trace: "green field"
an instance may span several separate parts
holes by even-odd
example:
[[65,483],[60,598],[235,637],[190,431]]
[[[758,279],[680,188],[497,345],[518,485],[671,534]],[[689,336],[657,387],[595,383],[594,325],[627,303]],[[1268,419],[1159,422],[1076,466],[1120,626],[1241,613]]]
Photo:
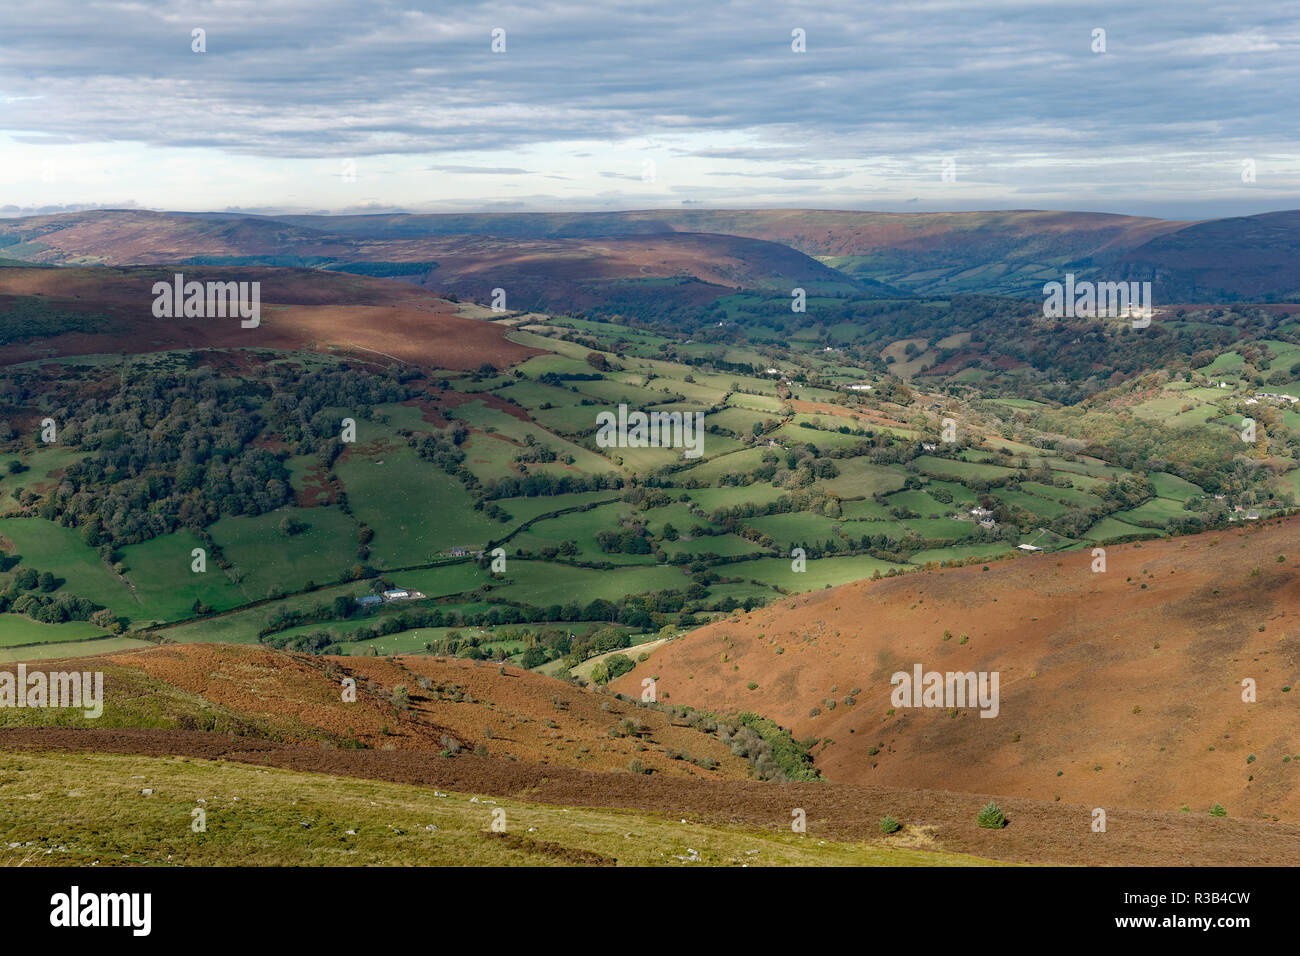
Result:
[[117,615],[139,620],[145,612],[143,606],[134,599],[127,585],[103,561],[97,551],[86,545],[77,531],[39,518],[2,518],[0,522],[0,538],[7,539],[14,545],[13,554],[21,557],[20,566],[53,573],[57,578],[64,579],[63,590],[111,609]]
[[958,460],[937,458],[925,454],[915,459],[915,463],[922,473],[941,478],[951,478],[961,481],[972,479],[996,479],[1017,473],[1012,469],[997,465],[968,462]]
[[22,645],[63,643],[104,636],[107,632],[88,622],[68,622],[57,624],[39,622],[17,614],[0,614],[0,647],[14,647]]
[[[1274,323],[1263,340],[1247,321],[1198,314],[1208,345],[1181,343],[1214,377],[1184,367],[1084,377],[993,360],[998,330],[953,298],[857,301],[848,285],[809,300],[827,313],[812,324],[790,318],[772,289],[747,290],[675,316],[681,327],[658,327],[634,296],[669,294],[681,280],[646,277],[607,286],[631,297],[625,319],[602,321],[600,312],[500,317],[466,301],[463,315],[548,332],[510,330],[509,339],[545,350],[514,367],[454,371],[355,365],[343,355],[243,352],[248,367],[202,378],[203,410],[169,388],[201,363],[181,351],[154,362],[160,376],[113,427],[48,448],[16,436],[0,455],[0,585],[9,601],[32,583],[24,570],[51,571],[62,587],[174,641],[279,641],[331,627],[340,637],[404,610],[393,604],[336,621],[333,599],[368,593],[379,579],[422,592],[447,613],[473,615],[518,605],[582,607],[597,599],[631,604],[609,612],[653,630],[730,607],[918,565],[997,557],[1016,542],[989,543],[968,511],[982,503],[1047,551],[1167,531],[1189,519],[1212,525],[1222,514],[1205,489],[1271,515],[1300,495],[1300,469],[1285,473],[1300,446],[1300,411],[1262,405],[1268,468],[1241,467],[1239,447],[1220,441],[1252,390],[1281,391],[1300,352],[1300,328]],[[703,459],[686,459],[679,448],[596,448],[595,418],[622,401],[635,409],[707,413]],[[129,443],[143,420],[152,443],[194,433],[194,448],[173,447],[147,475],[128,478],[108,453]],[[102,632],[83,622],[56,626],[0,615],[0,646],[39,642],[69,646]],[[74,367],[77,377],[108,369],[96,395],[125,395],[152,365],[110,357]],[[508,570],[496,578],[470,560],[446,565],[452,549],[484,550],[504,547]],[[21,384],[37,405],[77,400],[69,379]],[[1128,479],[1144,477],[1157,497],[1095,522],[1085,537],[1079,526],[1118,500],[1140,501]],[[919,374],[944,349],[969,350],[976,364],[962,373]],[[906,267],[899,281],[972,283],[980,273]],[[961,422],[963,446],[930,448],[948,413]],[[424,628],[383,637],[382,648],[422,649]],[[190,556],[207,534],[217,547],[203,575],[190,571]],[[787,555],[797,544],[817,553],[828,552],[796,574]],[[661,588],[691,595],[656,607],[634,599]],[[839,551],[894,547],[898,541],[898,564]],[[342,418],[357,419],[357,443],[332,444]],[[142,523],[129,511],[151,495],[161,500]],[[864,275],[877,274],[867,257],[838,257]],[[792,410],[796,399],[825,403],[819,412]],[[382,644],[362,640],[347,648],[369,654]],[[138,477],[127,507],[115,496]],[[232,437],[249,422],[261,429],[254,437]],[[34,362],[15,375],[50,374]],[[844,385],[870,381],[873,391],[852,392]],[[874,356],[893,356],[885,374]],[[204,433],[213,415],[223,430]],[[286,504],[285,479],[298,496]]]
[[350,455],[335,467],[347,490],[356,517],[375,530],[371,548],[380,567],[402,567],[430,562],[440,553],[453,546],[481,546],[493,538],[503,537],[507,529],[473,509],[473,500],[462,484],[435,466],[419,459],[413,449],[403,446],[375,456]]
[[680,569],[669,567],[639,567],[599,570],[535,561],[513,560],[508,563],[507,584],[498,588],[493,594],[512,600],[543,607],[577,601],[584,605],[596,599],[615,601],[627,595],[668,589],[685,590],[690,582]]
[[906,476],[901,470],[883,465],[878,465],[864,459],[849,459],[836,462],[839,473],[837,477],[823,481],[822,485],[826,490],[843,498],[870,497],[876,494],[887,494],[902,487]]
[[[210,534],[236,568],[245,599],[256,600],[278,593],[299,591],[311,583],[322,584],[341,580],[354,562],[358,528],[355,520],[334,507],[286,508],[254,517],[234,517],[220,520],[210,528]],[[285,518],[306,526],[305,530],[288,536],[277,529]]]
[[814,559],[807,559],[805,571],[795,572],[790,558],[764,558],[729,567],[730,576],[735,576],[792,592],[807,591],[869,578],[878,570],[883,576],[891,569],[902,569],[906,567],[868,556],[848,556]]
[[818,514],[800,512],[800,513],[781,514],[745,519],[745,525],[754,528],[773,539],[780,548],[787,550],[796,544],[821,542],[836,537],[836,529],[840,527],[840,522]]
[[[192,532],[183,530],[122,548],[122,560],[136,597],[143,603],[143,616],[156,621],[177,620],[192,615],[196,599],[217,610],[226,610],[246,603],[248,597],[217,564],[211,555],[207,556],[206,571],[199,573],[192,570],[192,551],[203,545]],[[260,555],[263,561],[275,560],[275,550],[267,550]]]

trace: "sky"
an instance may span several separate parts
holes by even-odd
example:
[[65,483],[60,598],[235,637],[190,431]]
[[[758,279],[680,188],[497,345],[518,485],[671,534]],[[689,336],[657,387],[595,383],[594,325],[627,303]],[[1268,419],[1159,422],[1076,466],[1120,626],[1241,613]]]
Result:
[[1300,2],[1038,3],[918,0],[824,0],[815,4],[684,0],[397,3],[378,0],[213,0],[206,2],[6,1],[0,11],[0,216],[102,207],[270,213],[548,211],[702,207],[803,207],[882,210],[1077,209],[1192,219],[1300,208]]

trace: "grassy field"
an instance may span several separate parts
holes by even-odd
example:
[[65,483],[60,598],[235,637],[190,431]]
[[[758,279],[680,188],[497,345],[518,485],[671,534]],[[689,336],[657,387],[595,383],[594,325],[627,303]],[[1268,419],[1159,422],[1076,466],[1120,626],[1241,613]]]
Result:
[[1128,524],[1113,517],[1106,517],[1099,521],[1088,530],[1086,537],[1091,541],[1102,543],[1108,541],[1134,537],[1141,537],[1156,536],[1158,532]]
[[[285,508],[258,516],[224,518],[210,527],[210,534],[239,572],[240,586],[247,600],[259,600],[274,592],[290,592],[302,589],[310,582],[320,584],[340,580],[355,561],[358,527],[356,521],[335,507],[320,507],[311,509]],[[298,523],[306,529],[289,537],[277,529],[285,518]]]
[[1147,501],[1137,507],[1126,511],[1117,512],[1114,517],[1119,520],[1130,523],[1154,522],[1163,527],[1170,519],[1188,514],[1183,507],[1182,502],[1158,497]]
[[[359,438],[327,469],[296,440],[293,428],[259,437],[285,465],[301,503],[258,516],[224,516],[204,526],[232,566],[194,575],[188,557],[200,540],[187,530],[117,547],[107,560],[83,541],[83,515],[64,510],[56,523],[29,515],[52,512],[19,489],[49,491],[85,453],[65,447],[34,448],[15,441],[15,474],[0,464],[0,543],[26,567],[55,573],[67,593],[81,595],[140,625],[158,623],[169,640],[250,642],[283,610],[310,611],[314,622],[285,636],[331,623],[323,607],[339,595],[367,593],[374,575],[477,611],[502,601],[551,606],[700,585],[686,611],[711,614],[726,598],[743,601],[850,581],[898,566],[865,557],[827,557],[797,575],[788,568],[790,547],[884,534],[953,544],[913,555],[914,564],[999,555],[1015,545],[976,543],[977,525],[946,516],[1001,502],[1028,528],[1056,526],[1045,548],[1083,547],[1072,510],[1102,509],[1104,489],[1129,471],[1076,450],[1109,456],[1168,428],[1238,413],[1252,381],[1221,389],[1190,373],[1142,384],[1097,411],[1097,435],[1077,435],[1068,419],[1075,407],[1004,394],[984,402],[927,392],[923,383],[901,400],[878,371],[858,365],[853,350],[827,347],[855,343],[893,357],[892,373],[909,375],[944,348],[982,347],[972,332],[943,332],[901,341],[873,338],[843,313],[816,330],[805,326],[778,337],[760,322],[750,337],[674,336],[584,318],[529,315],[509,338],[549,350],[512,368],[406,377],[384,402],[347,408],[342,392],[318,411],[321,421],[356,416]],[[1158,498],[1095,523],[1089,543],[1164,529],[1190,515],[1205,517],[1204,489],[1174,474],[1205,475],[1206,487],[1225,488],[1223,478],[1160,447],[1158,457],[1112,456],[1165,469],[1149,475]],[[703,461],[685,460],[680,449],[595,449],[591,431],[597,413],[625,401],[634,408],[708,411]],[[492,482],[521,478],[520,492],[554,490],[529,476],[567,477],[586,484],[596,474],[618,478],[611,490],[493,500]],[[1277,437],[1269,472],[1243,501],[1269,513],[1277,490],[1300,494],[1300,469],[1281,476],[1294,448]],[[1225,376],[1246,364],[1287,375],[1300,346],[1277,337],[1264,344],[1278,357],[1261,361],[1250,348],[1222,354],[1213,366]],[[38,640],[69,644],[99,632],[75,623],[55,633],[24,619],[21,627],[0,616],[0,646]],[[510,568],[501,582],[470,564],[427,568],[457,547],[484,549],[496,542],[505,547]],[[440,431],[438,415],[461,425],[459,451],[437,465],[419,458],[408,439]],[[949,408],[975,443],[950,459],[906,443],[937,440],[937,421]],[[639,525],[648,533],[650,553],[602,552],[597,534]],[[719,509],[762,510],[784,496],[801,512],[710,517]],[[285,354],[271,364],[332,368],[339,359]],[[544,557],[574,541],[579,563],[609,565],[602,571]],[[732,298],[734,308],[757,308],[770,298],[746,293]],[[555,451],[555,462],[529,462],[533,443]],[[273,418],[274,400],[261,393],[248,407]],[[592,341],[611,366],[593,380]],[[340,638],[374,616],[336,622]],[[843,384],[871,380],[876,391],[849,394]],[[795,412],[778,393],[820,404]],[[773,432],[753,445],[754,428],[780,419]],[[766,549],[738,533],[747,527],[767,537]],[[1283,407],[1282,421],[1300,430],[1300,413]],[[675,624],[678,612],[658,610],[655,625]],[[396,646],[420,646],[418,636],[387,637]],[[584,336],[582,342],[537,335],[536,330]],[[1108,431],[1112,412],[1135,430]],[[293,535],[280,528],[286,517],[305,526]],[[218,612],[192,621],[196,602]],[[0,570],[0,588],[8,587],[16,569]],[[695,524],[723,533],[689,537]],[[998,381],[1001,373],[991,366],[975,370]],[[843,301],[816,299],[838,311]],[[334,585],[354,574],[368,580]],[[360,548],[363,526],[374,533]]]
[[356,517],[374,529],[372,547],[376,562],[387,568],[426,563],[451,546],[482,546],[488,539],[505,536],[507,529],[474,510],[472,498],[461,483],[433,465],[419,459],[413,449],[403,446],[374,455],[351,454],[335,467],[346,488]]
[[559,564],[515,559],[509,562],[507,576],[509,583],[493,593],[509,599],[532,604],[539,607],[577,602],[584,605],[596,599],[614,601],[627,595],[666,589],[686,590],[690,582],[680,569],[669,567],[633,567],[610,570],[596,570]]
[[21,557],[20,565],[42,571],[49,571],[65,581],[63,590],[112,609],[114,613],[134,620],[142,617],[144,609],[133,597],[127,585],[105,564],[96,550],[86,545],[77,531],[39,518],[0,518],[0,536],[9,540],[14,546],[13,553]]
[[943,478],[954,478],[960,481],[970,479],[988,479],[1004,477],[1015,473],[1013,469],[1002,466],[939,458],[924,455],[915,459],[915,464],[925,474]]
[[39,622],[18,614],[0,614],[0,647],[10,647],[33,644],[52,644],[105,636],[106,631],[88,622],[68,622],[56,624]]
[[172,621],[193,615],[193,604],[197,600],[214,609],[225,610],[247,603],[247,596],[218,565],[210,554],[207,559],[206,571],[200,573],[192,570],[192,552],[203,545],[191,531],[183,530],[122,548],[121,553],[127,576],[137,597],[144,605],[143,613],[135,616],[154,621]]
[[[850,865],[911,866],[986,865],[989,860],[887,845],[883,840],[851,844],[811,839],[788,831],[685,823],[642,813],[561,807],[459,793],[438,793],[428,788],[221,762],[95,754],[0,753],[0,782],[20,785],[26,798],[12,802],[0,823],[6,865],[74,865],[427,866],[548,866],[588,862],[631,866]],[[501,817],[514,840],[497,839],[488,832]],[[196,808],[204,810],[204,832],[193,831]]]
[[806,560],[806,569],[802,572],[794,572],[790,558],[764,558],[729,567],[729,575],[755,581],[766,586],[778,587],[791,592],[798,592],[838,585],[871,577],[876,570],[885,575],[890,569],[905,567],[868,556],[848,556]]
[[806,512],[798,512],[745,519],[745,524],[772,538],[780,548],[787,550],[794,545],[801,543],[809,544],[824,541],[835,537],[835,529],[840,526],[840,522],[824,516]]
[[868,497],[877,494],[887,494],[902,487],[906,476],[900,469],[875,464],[865,459],[847,459],[836,462],[839,473],[837,477],[823,481],[822,487],[841,498]]
[[[152,646],[149,642],[136,639],[120,637],[107,637],[96,639],[81,640],[68,643],[50,643],[12,647],[0,647],[0,661],[10,662],[51,659],[60,659],[138,649]],[[70,625],[41,625],[47,627],[66,627]]]

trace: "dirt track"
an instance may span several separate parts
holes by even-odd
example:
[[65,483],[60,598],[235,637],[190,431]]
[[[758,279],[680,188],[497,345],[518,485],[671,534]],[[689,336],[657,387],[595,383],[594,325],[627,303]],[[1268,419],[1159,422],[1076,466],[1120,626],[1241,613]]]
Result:
[[889,813],[913,829],[926,828],[936,848],[1009,861],[1098,865],[1300,865],[1300,826],[1193,814],[1112,810],[1108,817],[1108,833],[1091,833],[1091,807],[999,797],[1010,824],[1001,831],[981,830],[973,820],[986,795],[830,784],[786,784],[693,780],[539,767],[489,758],[459,757],[449,759],[412,751],[344,751],[289,745],[201,732],[48,728],[0,730],[0,749],[18,751],[80,751],[215,759],[403,783],[559,805],[636,810],[703,823],[785,829],[795,807],[806,809],[809,839],[878,840],[878,820]]

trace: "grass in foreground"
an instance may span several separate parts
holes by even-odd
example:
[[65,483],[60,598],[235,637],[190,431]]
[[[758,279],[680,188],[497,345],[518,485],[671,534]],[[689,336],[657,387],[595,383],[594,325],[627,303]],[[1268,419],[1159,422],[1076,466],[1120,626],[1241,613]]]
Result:
[[[687,823],[628,812],[566,808],[440,792],[418,787],[221,762],[96,754],[48,754],[0,752],[0,865],[398,865],[519,866],[575,865],[710,866],[773,865],[891,866],[994,865],[993,861],[962,855],[888,846],[882,841],[850,844],[819,841],[816,836]],[[506,835],[491,834],[494,813],[504,813]],[[198,808],[206,814],[206,833],[192,830]]]

